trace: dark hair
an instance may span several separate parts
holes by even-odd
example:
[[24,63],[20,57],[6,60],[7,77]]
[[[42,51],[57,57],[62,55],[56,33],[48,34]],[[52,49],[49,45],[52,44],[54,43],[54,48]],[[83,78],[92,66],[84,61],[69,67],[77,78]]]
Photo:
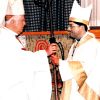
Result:
[[79,22],[78,22],[73,22],[76,24],[80,26],[84,26],[86,32],[88,29],[87,25],[84,24]]

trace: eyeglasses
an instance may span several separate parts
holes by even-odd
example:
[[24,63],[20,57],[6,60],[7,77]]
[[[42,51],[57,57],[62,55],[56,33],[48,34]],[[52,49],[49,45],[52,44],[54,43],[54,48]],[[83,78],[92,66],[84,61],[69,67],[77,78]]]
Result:
[[67,28],[71,28],[72,29],[76,27],[78,27],[78,25],[68,25]]

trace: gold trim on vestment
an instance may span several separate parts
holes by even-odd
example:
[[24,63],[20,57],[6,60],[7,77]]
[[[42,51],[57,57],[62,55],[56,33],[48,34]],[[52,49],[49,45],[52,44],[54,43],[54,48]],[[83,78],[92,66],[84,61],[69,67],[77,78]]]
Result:
[[[69,64],[69,66],[71,70],[75,80],[76,80],[77,83],[79,87],[80,88],[83,84],[87,77],[87,75],[86,75],[80,62],[76,61],[70,61]],[[63,86],[60,100],[70,100],[70,96],[72,83],[72,80],[68,80],[64,82],[63,81]]]
[[72,80],[68,80],[63,82],[63,86],[61,94],[60,100],[70,100],[71,88],[72,84]]
[[71,17],[70,16],[69,21],[79,22],[84,24],[87,25],[89,24],[89,21],[81,19],[73,18],[75,17]]
[[94,38],[90,35],[88,35],[82,39],[78,42],[79,41],[75,41],[73,45],[73,51],[71,56],[74,56],[75,49],[86,42],[92,38]]
[[92,38],[94,37],[92,36],[88,34],[88,35],[81,40],[79,42],[76,47],[78,47],[86,42]]
[[79,89],[79,93],[86,99],[84,100],[100,100],[100,96],[97,95],[96,92],[94,92],[85,82],[82,87]]
[[80,88],[83,84],[87,77],[87,76],[83,68],[81,63],[78,61],[70,61],[69,64],[71,70],[73,74],[74,78],[76,81],[79,87]]

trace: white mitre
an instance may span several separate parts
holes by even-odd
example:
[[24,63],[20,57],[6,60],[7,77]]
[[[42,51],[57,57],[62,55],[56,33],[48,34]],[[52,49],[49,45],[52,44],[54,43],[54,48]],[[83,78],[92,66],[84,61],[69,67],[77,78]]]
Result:
[[85,25],[89,25],[89,21],[92,7],[92,5],[87,6],[89,7],[84,8],[80,6],[76,0],[75,0],[72,7],[71,13],[69,19],[69,21],[79,22],[85,24]]
[[7,15],[24,15],[25,14],[24,9],[23,0],[9,0],[8,8],[7,11]]

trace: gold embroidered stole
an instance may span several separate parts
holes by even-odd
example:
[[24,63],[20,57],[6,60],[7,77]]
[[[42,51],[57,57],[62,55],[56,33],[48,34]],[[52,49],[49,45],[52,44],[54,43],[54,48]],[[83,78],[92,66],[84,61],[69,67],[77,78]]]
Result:
[[77,47],[78,47],[83,44],[85,43],[92,38],[94,37],[92,36],[88,34],[88,35],[83,38],[78,44]]
[[87,76],[80,62],[76,61],[72,61],[68,63],[70,64],[69,65],[75,80],[76,80],[77,83],[79,87],[80,90],[80,88],[83,84],[87,77]]
[[87,85],[85,81],[86,81],[87,77],[87,76],[80,62],[76,61],[73,61],[69,62],[69,65],[71,69],[73,76],[74,74],[74,79],[75,79],[79,87],[78,92],[79,90],[79,92],[85,99],[86,100],[100,100],[100,96],[97,95],[96,92],[95,92]]
[[[87,77],[86,73],[84,71],[82,66],[80,62],[76,61],[70,61],[69,64],[70,68],[75,80],[76,80],[77,83],[79,87],[80,90],[80,88],[83,84]],[[72,80],[68,80],[64,82],[63,81],[63,86],[62,90],[61,99],[59,100],[70,100],[70,96],[71,90]]]
[[92,38],[94,38],[90,35],[87,35],[87,36],[83,38],[83,39],[78,42],[79,41],[75,41],[73,48],[72,57],[74,55],[75,49],[86,42]]
[[63,86],[60,98],[60,100],[70,100],[70,96],[71,90],[72,80],[68,80],[63,82]]
[[85,81],[84,83],[80,89],[79,88],[79,92],[85,99],[86,100],[100,100],[100,96],[96,94],[97,93],[93,91],[86,83]]

